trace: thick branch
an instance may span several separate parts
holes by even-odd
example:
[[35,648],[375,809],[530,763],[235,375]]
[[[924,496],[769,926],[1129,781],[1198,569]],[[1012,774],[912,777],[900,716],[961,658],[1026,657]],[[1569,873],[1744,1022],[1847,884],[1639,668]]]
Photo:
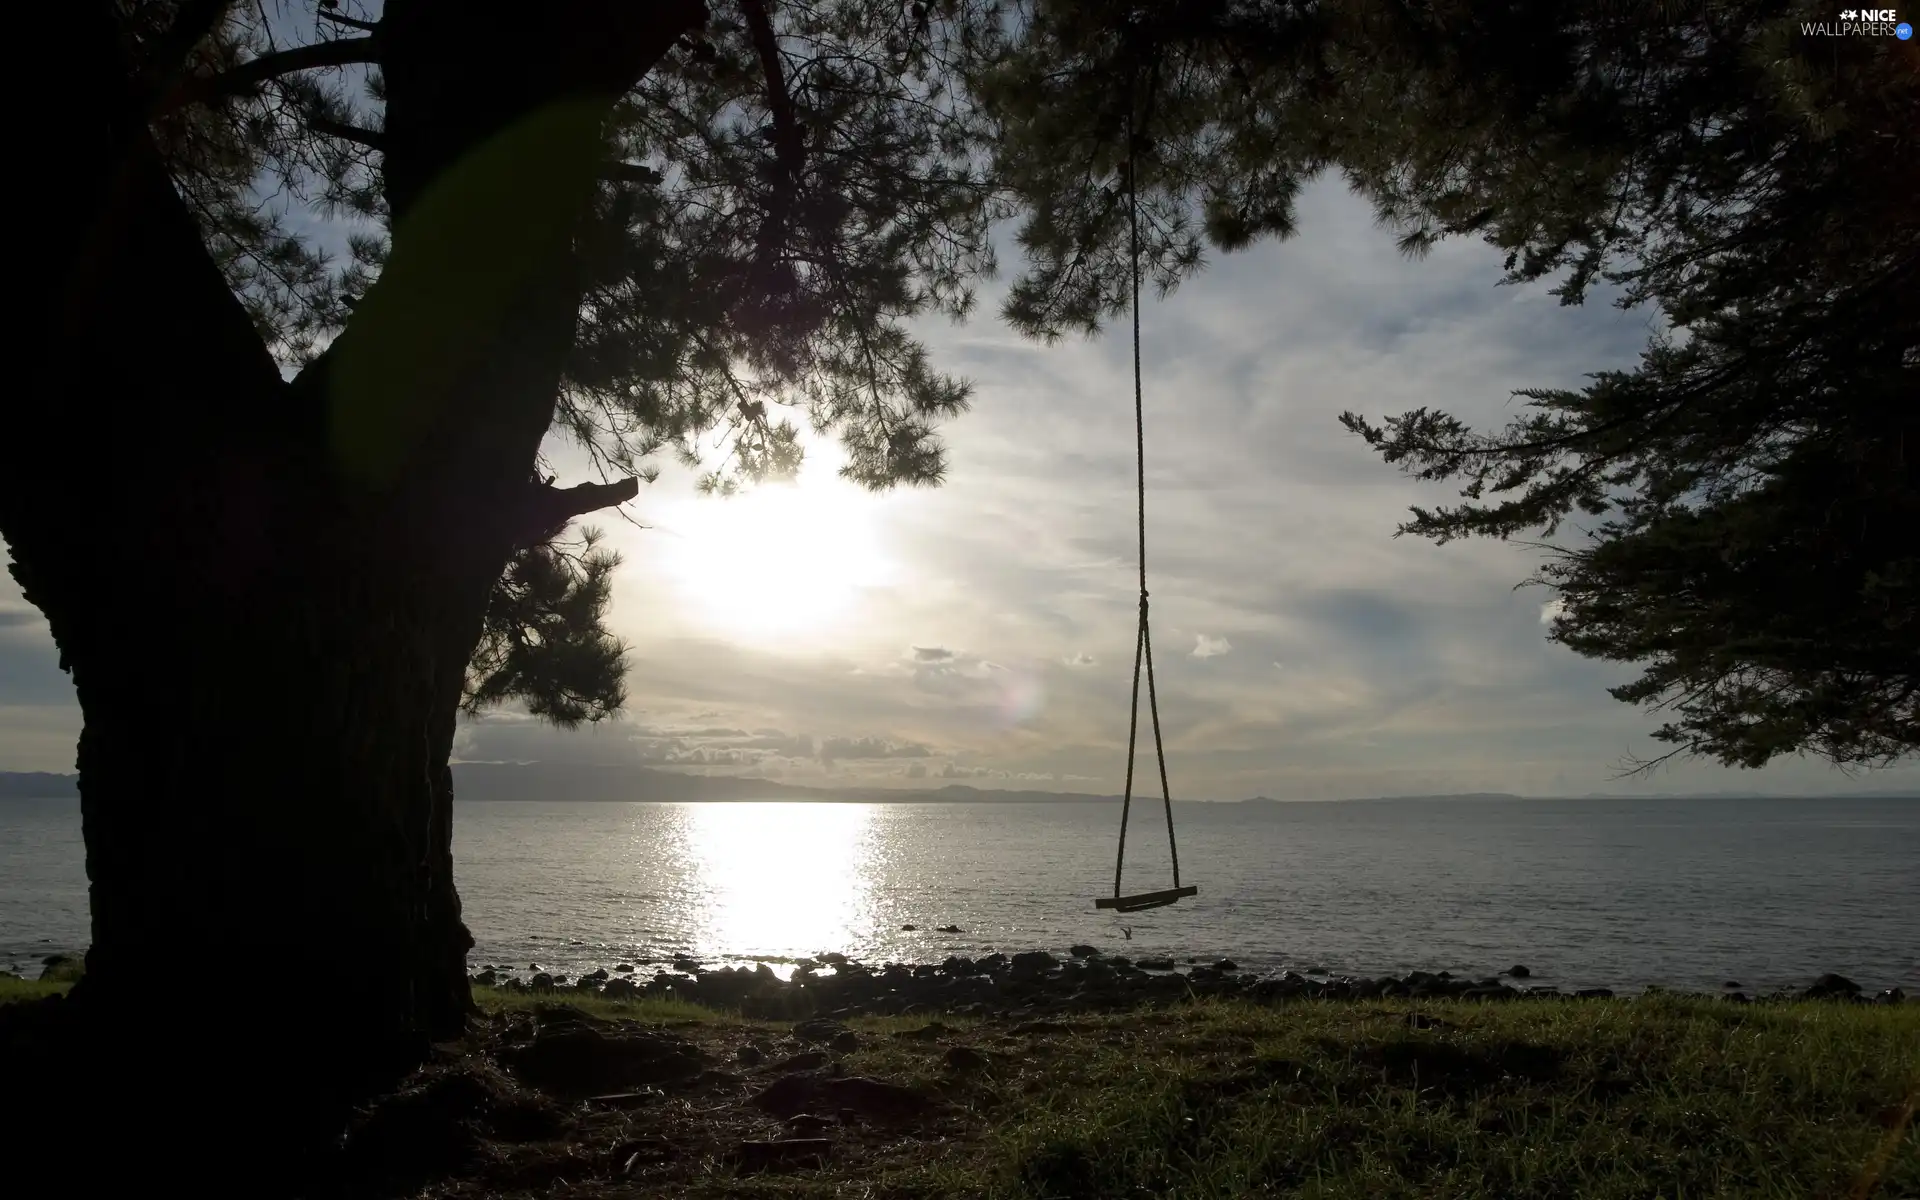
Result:
[[180,80],[158,103],[156,115],[163,115],[192,104],[211,103],[224,98],[251,92],[267,81],[300,71],[378,62],[377,38],[369,36],[319,42],[259,56],[217,75],[192,77]]
[[371,33],[376,33],[379,28],[378,23],[367,21],[349,16],[333,11],[324,9],[318,14],[321,18],[338,25]]
[[742,6],[765,80],[768,104],[772,120],[776,158],[789,180],[797,179],[804,165],[804,134],[799,123],[791,96],[787,88],[777,40],[764,0],[742,0]]
[[585,483],[564,489],[542,484],[533,485],[526,503],[516,521],[514,545],[521,548],[541,544],[559,533],[574,517],[623,503],[638,495],[638,478],[628,478],[614,483]]
[[373,150],[380,151],[385,150],[384,137],[380,132],[332,119],[316,113],[308,113],[305,117],[306,124],[313,132],[357,143]]
[[602,164],[600,171],[601,178],[606,181],[653,185],[659,184],[663,177],[657,170],[638,164],[621,161],[610,161]]
[[469,4],[453,0],[413,0],[386,6],[380,30],[387,95],[385,132],[389,145],[383,172],[393,221],[401,222],[428,183],[469,153],[536,113],[557,119],[577,105],[608,108],[654,66],[680,36],[705,24],[708,12],[702,0],[658,0],[640,5],[627,0],[552,0],[525,8],[511,24],[474,18]]
[[142,66],[162,80],[159,91],[163,94],[177,84],[195,47],[225,19],[233,0],[191,0],[181,6],[166,34],[159,38]]
[[784,242],[805,160],[804,133],[785,81],[778,43],[765,0],[742,0],[742,7],[765,80],[767,100],[772,120],[773,147],[781,173],[776,194],[758,234],[758,252],[763,261],[771,258],[779,243]]

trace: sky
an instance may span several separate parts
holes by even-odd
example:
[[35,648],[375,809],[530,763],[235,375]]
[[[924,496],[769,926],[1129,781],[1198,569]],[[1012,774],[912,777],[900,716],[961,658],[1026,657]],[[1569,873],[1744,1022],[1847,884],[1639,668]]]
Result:
[[[1176,799],[1311,799],[1484,790],[1537,795],[1745,790],[1791,794],[1920,786],[1920,762],[1848,777],[1816,759],[1784,760],[1756,773],[1676,761],[1641,779],[1617,778],[1631,760],[1656,757],[1659,716],[1618,703],[1605,692],[1638,672],[1581,658],[1546,640],[1549,591],[1515,587],[1541,564],[1539,551],[1495,542],[1435,544],[1392,535],[1410,505],[1454,501],[1456,489],[1408,480],[1337,423],[1343,409],[1376,419],[1426,404],[1494,429],[1520,410],[1514,388],[1579,385],[1585,373],[1633,365],[1653,329],[1648,312],[1560,305],[1544,286],[1500,287],[1500,253],[1463,240],[1410,263],[1341,183],[1327,179],[1302,196],[1299,237],[1225,257],[1142,314],[1147,420],[1148,550],[1157,689],[1170,778]],[[833,446],[814,446],[798,483],[726,500],[694,496],[689,475],[671,466],[618,516],[594,518],[623,557],[610,624],[630,645],[628,710],[595,728],[564,733],[506,709],[461,723],[455,759],[649,765],[825,786],[973,786],[1116,793],[1123,778],[1137,599],[1130,358],[1123,325],[1103,337],[1044,346],[1015,336],[996,316],[1002,283],[985,286],[973,320],[920,324],[937,365],[974,382],[974,409],[945,427],[951,471],[944,487],[874,496],[835,479]],[[41,617],[0,578],[0,770],[71,771],[80,715]],[[552,446],[562,485],[589,477],[578,454]],[[1141,770],[1153,773],[1143,700]]]

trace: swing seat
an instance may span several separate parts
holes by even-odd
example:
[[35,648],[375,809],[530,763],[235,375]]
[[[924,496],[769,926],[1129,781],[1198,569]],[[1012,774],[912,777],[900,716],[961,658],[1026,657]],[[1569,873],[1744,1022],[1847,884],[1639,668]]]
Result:
[[1102,897],[1095,900],[1096,909],[1108,909],[1123,913],[1137,912],[1171,905],[1186,897],[1197,895],[1197,886],[1190,885],[1175,888],[1126,896]]

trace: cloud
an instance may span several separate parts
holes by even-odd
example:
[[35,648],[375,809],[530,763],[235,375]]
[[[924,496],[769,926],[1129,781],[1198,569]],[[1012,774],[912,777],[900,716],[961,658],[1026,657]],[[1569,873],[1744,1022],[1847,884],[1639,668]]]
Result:
[[559,730],[514,707],[504,707],[464,719],[456,732],[455,757],[467,761],[546,762],[557,761],[673,767],[753,767],[816,755],[813,737],[762,727],[749,734],[742,728],[710,726],[678,727],[672,723],[641,722],[629,714],[576,731]]
[[870,759],[925,758],[932,752],[927,746],[910,743],[898,743],[882,738],[853,737],[849,738],[826,738],[821,741],[818,754],[822,763],[851,759]]
[[916,688],[921,691],[945,697],[960,703],[977,704],[994,703],[1000,689],[1000,683],[995,677],[1004,667],[977,654],[944,648],[916,648],[904,665]]
[[1566,602],[1558,597],[1541,605],[1539,619],[1541,625],[1549,625],[1566,611]]
[[[1513,388],[1581,386],[1589,372],[1633,366],[1647,342],[1647,315],[1598,303],[1566,309],[1542,286],[1500,287],[1502,253],[1473,241],[1450,241],[1411,263],[1337,179],[1322,180],[1300,196],[1301,238],[1226,256],[1142,314],[1151,595],[1170,660],[1156,665],[1157,698],[1181,796],[1305,798],[1438,790],[1605,791],[1625,752],[1658,753],[1648,736],[1660,718],[1616,703],[1605,690],[1633,678],[1632,667],[1582,659],[1543,636],[1543,593],[1511,591],[1539,566],[1538,552],[1486,540],[1446,546],[1392,536],[1410,508],[1458,502],[1454,488],[1407,478],[1337,423],[1347,408],[1375,421],[1425,405],[1492,432],[1526,413]],[[641,764],[807,782],[911,786],[965,780],[992,787],[1051,777],[1051,786],[1111,794],[1120,788],[1138,607],[1130,348],[1124,335],[1037,346],[986,317],[963,326],[916,320],[936,367],[971,379],[978,404],[943,430],[951,466],[942,488],[843,496],[831,519],[863,524],[890,569],[849,587],[814,623],[770,633],[688,599],[687,560],[662,553],[673,523],[608,528],[607,548],[623,552],[610,622],[632,646],[627,715],[571,734],[505,711],[460,723],[462,757]],[[0,768],[70,770],[79,713],[43,622],[9,615],[0,626]],[[1818,763],[1787,762],[1753,774],[1693,763],[1662,774],[1661,790],[1819,790],[1844,784]],[[693,473],[670,465],[635,503],[643,524],[696,500]],[[780,605],[784,580],[728,557],[727,581]],[[566,480],[592,477],[582,454],[557,437],[544,450]],[[817,440],[804,467],[833,486],[837,449]],[[1871,778],[1871,787],[1920,782],[1918,763]],[[0,615],[33,611],[0,574]],[[989,282],[979,310],[997,307]]]
[[[963,766],[949,762],[944,765],[937,774],[940,779],[980,779],[1005,782],[1031,783],[1054,782],[1061,778],[1052,772],[1012,771],[1002,768],[982,766]],[[1080,779],[1085,777],[1068,776],[1069,779]]]
[[1205,659],[1224,655],[1231,651],[1231,645],[1225,637],[1217,638],[1202,634],[1197,636],[1195,648],[1190,652],[1192,657]]

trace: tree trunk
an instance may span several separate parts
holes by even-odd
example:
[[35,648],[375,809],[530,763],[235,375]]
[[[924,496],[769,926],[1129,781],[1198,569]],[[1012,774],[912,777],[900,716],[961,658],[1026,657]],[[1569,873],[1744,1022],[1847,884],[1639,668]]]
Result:
[[93,927],[86,974],[70,1000],[96,1039],[105,1031],[113,1064],[138,1063],[166,1078],[213,1085],[189,1111],[277,1159],[318,1150],[337,1129],[345,1107],[422,1060],[428,1040],[459,1036],[470,1004],[464,958],[471,945],[452,880],[449,756],[461,664],[473,641],[449,607],[386,580],[363,594],[250,595],[253,612],[97,614],[76,623],[113,626],[124,634],[91,642],[69,660],[86,721],[78,755]]
[[[574,513],[528,482],[551,412],[578,305],[569,223],[590,199],[594,166],[552,156],[597,154],[597,117],[705,13],[698,1],[558,0],[495,22],[449,0],[389,0],[382,16],[388,140],[383,165],[395,231],[387,269],[331,350],[286,382],[211,261],[147,134],[142,88],[129,86],[110,2],[74,0],[43,12],[73,68],[52,80],[19,157],[58,175],[63,190],[19,255],[19,275],[39,291],[21,333],[27,383],[5,413],[9,469],[0,471],[0,526],[25,596],[45,613],[84,712],[78,759],[93,928],[85,978],[65,1003],[0,1014],[0,1076],[39,1087],[25,1119],[0,1123],[46,1163],[77,1150],[95,1192],[117,1171],[148,1188],[183,1171],[194,1194],[298,1192],[354,1102],[422,1060],[429,1041],[459,1034],[469,1009],[465,932],[451,873],[451,744],[461,687],[490,588],[516,544]],[[75,478],[78,455],[111,464],[110,480]],[[510,136],[557,110],[560,136]],[[204,28],[222,4],[181,4]]]

